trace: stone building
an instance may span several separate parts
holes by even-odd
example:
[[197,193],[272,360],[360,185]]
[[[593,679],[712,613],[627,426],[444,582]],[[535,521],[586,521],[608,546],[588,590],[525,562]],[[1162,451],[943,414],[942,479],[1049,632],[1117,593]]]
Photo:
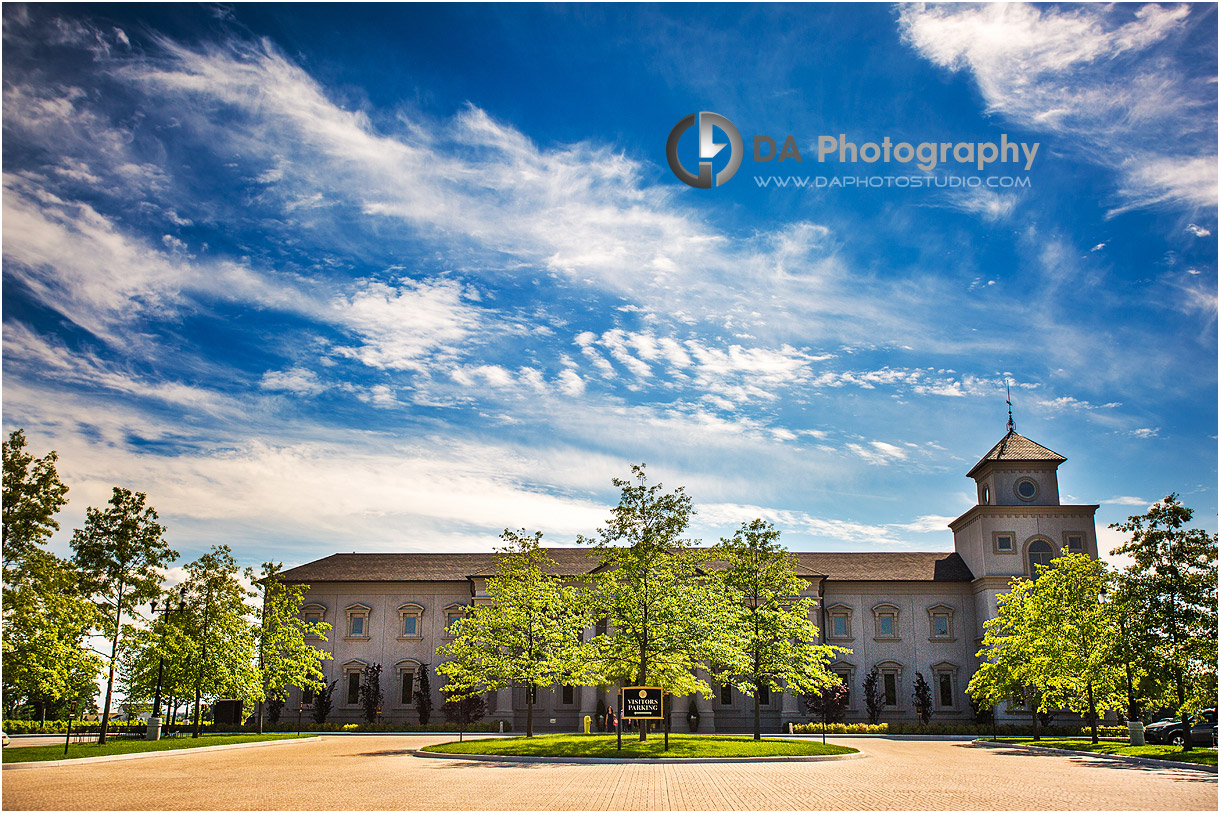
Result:
[[[822,640],[853,650],[830,666],[850,689],[849,722],[867,719],[860,689],[865,675],[876,665],[885,697],[885,720],[915,720],[911,684],[920,671],[931,686],[937,721],[970,721],[973,712],[964,690],[976,667],[984,621],[997,615],[996,597],[1014,576],[1032,576],[1036,567],[1069,550],[1096,557],[1095,505],[1061,505],[1056,472],[1065,458],[1010,429],[968,473],[977,486],[977,503],[951,523],[954,552],[796,553],[799,575],[808,582],[804,595],[818,599]],[[366,664],[382,664],[383,719],[416,722],[413,696],[421,665],[429,665],[434,708],[439,716],[443,678],[435,676],[436,650],[447,641],[447,625],[473,603],[488,600],[485,583],[495,572],[495,555],[488,553],[336,554],[286,571],[285,581],[309,584],[303,616],[333,625],[328,641],[317,643],[334,657],[323,666],[329,680],[338,681],[330,721],[353,722],[361,718],[358,691],[361,671]],[[615,694],[595,687],[561,686],[537,691],[534,722],[540,730],[578,730],[585,715],[596,716],[599,698],[612,708]],[[729,687],[714,685],[715,697],[678,698],[671,708],[675,730],[683,730],[691,701],[699,712],[701,732],[751,730],[753,701]],[[488,697],[488,718],[509,721],[518,731],[525,723],[526,687],[499,690]],[[805,717],[791,693],[772,692],[762,700],[764,730],[777,731]],[[578,577],[598,566],[587,549],[548,548],[563,575]],[[288,708],[295,708],[301,697],[294,691]]]

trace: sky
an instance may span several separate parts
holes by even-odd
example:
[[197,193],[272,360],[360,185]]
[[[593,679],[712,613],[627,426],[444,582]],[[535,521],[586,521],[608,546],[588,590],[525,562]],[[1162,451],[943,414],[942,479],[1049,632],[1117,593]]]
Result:
[[[64,553],[88,506],[103,506],[114,485],[147,493],[183,562],[224,543],[248,566],[272,559],[290,566],[342,551],[491,551],[505,527],[543,531],[546,544],[570,545],[605,522],[633,463],[668,488],[684,486],[695,504],[690,536],[709,544],[757,515],[774,522],[790,550],[952,551],[947,523],[976,502],[967,470],[1005,434],[1007,382],[1017,431],[1067,457],[1059,478],[1063,503],[1095,504],[1102,551],[1121,540],[1108,526],[1175,491],[1214,532],[1217,507],[1217,11],[1215,5],[157,5],[3,5],[3,9],[3,429],[24,428],[34,454],[56,449],[70,499],[51,549]],[[744,140],[737,174],[711,190],[686,186],[668,166],[665,143],[678,121],[701,110],[726,116]],[[1038,144],[1031,163],[937,163],[817,160],[820,137],[863,143]],[[695,126],[679,140],[677,160],[693,170],[701,157],[724,169],[732,148],[701,156]],[[756,161],[757,137],[792,143],[802,159]]]

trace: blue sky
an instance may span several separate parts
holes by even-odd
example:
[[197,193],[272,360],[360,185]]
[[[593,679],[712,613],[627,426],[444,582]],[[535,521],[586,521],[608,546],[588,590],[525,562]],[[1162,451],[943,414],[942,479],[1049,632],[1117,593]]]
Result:
[[[1017,430],[1069,458],[1059,474],[1064,502],[1097,503],[1103,550],[1117,540],[1104,526],[1178,490],[1206,528],[1216,529],[1216,9],[1214,5],[892,6],[330,6],[4,6],[3,409],[5,431],[24,426],[35,452],[56,448],[71,497],[55,549],[116,484],[147,492],[186,559],[223,541],[248,565],[272,558],[292,565],[338,551],[490,550],[503,527],[538,529],[555,545],[596,529],[617,497],[609,481],[643,460],[654,479],[688,488],[698,511],[691,535],[710,542],[759,514],[777,523],[789,548],[807,550],[951,550],[947,522],[974,503],[967,471],[1005,432],[1004,379],[1011,380]],[[729,184],[709,190],[686,187],[667,168],[664,143],[676,121],[702,109],[728,116],[751,148],[754,136],[795,137],[805,162],[744,163]],[[1036,161],[1025,168],[816,163],[817,136],[845,134],[854,141],[1038,142]],[[1023,178],[1023,188],[761,188],[758,179],[773,176]],[[680,145],[687,166],[696,162],[693,130]]]

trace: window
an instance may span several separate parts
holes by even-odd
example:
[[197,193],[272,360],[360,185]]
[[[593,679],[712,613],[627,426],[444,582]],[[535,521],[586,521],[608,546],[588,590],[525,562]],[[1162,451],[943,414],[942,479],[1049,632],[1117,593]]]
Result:
[[301,614],[304,624],[304,633],[306,637],[320,637],[321,631],[317,629],[317,626],[324,622],[326,609],[323,605],[317,604],[307,604],[301,607]]
[[897,706],[897,676],[892,673],[886,673],[883,675],[884,699],[884,705],[889,706]]
[[1014,490],[1017,497],[1024,502],[1029,502],[1035,499],[1038,494],[1038,488],[1036,482],[1029,478],[1021,478],[1015,483]]
[[1066,534],[1066,545],[1068,552],[1075,553],[1084,553],[1085,551],[1083,534]]
[[1015,534],[1011,532],[993,532],[993,551],[998,554],[1010,554],[1015,552]]
[[413,704],[414,700],[414,683],[415,675],[414,671],[405,671],[401,673],[401,694],[400,701],[402,705],[409,706]]
[[890,604],[879,604],[873,608],[875,623],[875,638],[880,639],[899,639],[897,621],[899,610],[897,606]]
[[848,693],[846,707],[851,708],[851,686],[850,673],[845,670],[842,671],[835,671],[834,673],[839,679],[842,684],[848,688]]
[[944,604],[939,604],[928,608],[930,628],[930,639],[950,641],[955,640],[953,634],[953,622],[954,608]]
[[372,609],[362,604],[355,604],[346,608],[347,620],[347,637],[355,639],[369,639],[369,616]]
[[360,692],[361,672],[357,671],[349,671],[347,674],[347,690],[346,703],[349,705],[358,705],[360,701]]
[[574,705],[574,687],[571,685],[563,685],[561,692],[561,704],[566,705]]
[[883,704],[888,707],[900,707],[902,698],[900,691],[902,684],[903,665],[895,661],[886,661],[876,665],[880,676],[880,684],[882,691]]
[[[416,674],[420,665],[417,661],[410,659],[405,659],[395,664],[395,668],[399,681],[399,703],[403,706],[414,706],[414,694],[416,687]],[[386,693],[392,696],[392,690]]]
[[944,707],[951,707],[953,704],[952,675],[942,673],[937,676],[939,697],[940,705]]
[[980,504],[985,505],[990,505],[990,487],[987,485],[983,485],[981,491]]
[[454,621],[464,616],[467,609],[465,605],[456,604],[445,607],[444,614],[444,635],[447,637],[453,637],[456,633],[456,629],[452,626]]
[[302,691],[301,701],[303,705],[312,705],[314,701],[314,690],[307,689]]
[[1039,566],[1048,566],[1055,555],[1052,545],[1044,539],[1035,539],[1029,543],[1027,548],[1028,574],[1031,578],[1037,578],[1039,574]]
[[595,626],[595,635],[606,635],[608,630],[608,620],[605,616],[597,620]]
[[758,688],[758,698],[760,705],[768,705],[770,702],[770,691],[769,686],[763,685]]
[[723,705],[731,705],[732,701],[732,685],[725,683],[721,684],[720,693],[720,703]]
[[852,609],[844,604],[837,604],[827,608],[828,622],[829,629],[827,638],[838,640],[852,640],[851,619]]
[[421,605],[413,603],[406,603],[399,606],[398,611],[400,620],[399,625],[399,639],[417,639],[422,638],[422,617],[424,609]]

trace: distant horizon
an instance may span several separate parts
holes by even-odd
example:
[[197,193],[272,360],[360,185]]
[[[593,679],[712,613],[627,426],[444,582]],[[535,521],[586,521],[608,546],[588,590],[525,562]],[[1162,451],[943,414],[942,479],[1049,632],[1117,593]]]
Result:
[[[491,552],[502,528],[542,530],[547,547],[568,547],[603,524],[633,463],[646,462],[650,482],[685,488],[697,509],[688,535],[715,541],[756,516],[773,522],[792,552],[952,551],[948,523],[976,502],[968,470],[1004,435],[1010,398],[1017,432],[1069,459],[1058,469],[1062,503],[1096,505],[1101,558],[1122,539],[1108,528],[1176,491],[1206,531],[1217,530],[1217,8],[1213,5],[554,5],[242,4],[4,5],[3,428],[25,430],[33,455],[56,449],[69,500],[49,549],[64,556],[88,506],[103,506],[113,485],[147,493],[180,557],[167,580],[214,544],[229,544],[243,567],[271,560],[295,566],[338,552]],[[716,183],[698,189],[701,162]]]

